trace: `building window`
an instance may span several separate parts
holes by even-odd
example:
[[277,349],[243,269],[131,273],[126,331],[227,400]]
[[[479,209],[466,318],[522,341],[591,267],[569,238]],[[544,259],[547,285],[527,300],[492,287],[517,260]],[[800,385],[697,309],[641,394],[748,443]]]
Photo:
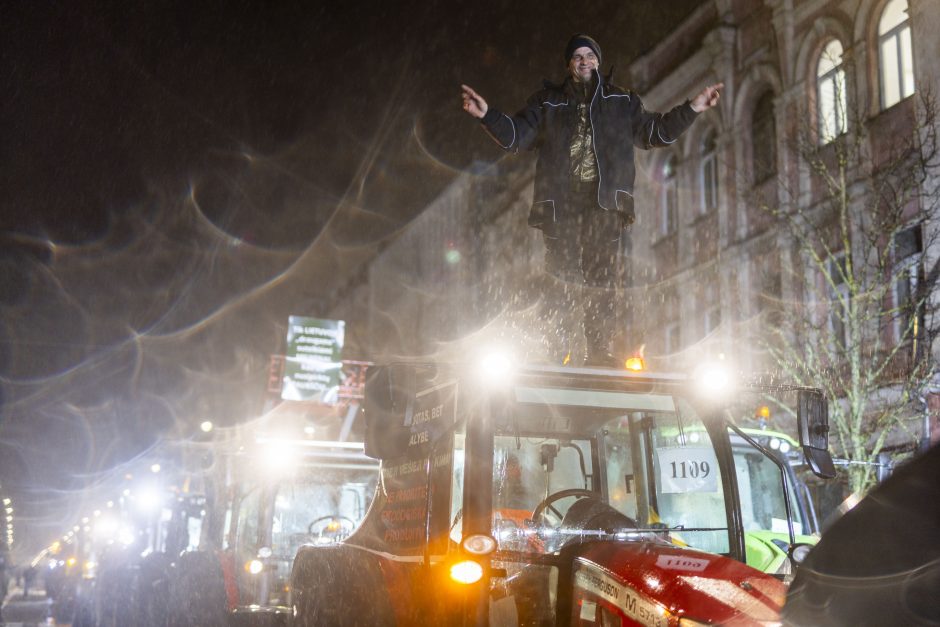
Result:
[[716,134],[714,131],[709,131],[702,142],[701,151],[701,166],[700,213],[704,214],[718,207],[718,176]]
[[678,206],[677,171],[678,159],[674,153],[664,161],[661,172],[660,222],[660,235],[665,236],[675,233],[677,229],[678,219]]
[[847,272],[846,257],[844,253],[840,253],[829,259],[828,272],[831,280],[830,295],[830,316],[829,314],[831,336],[835,345],[844,348],[848,345],[848,327],[847,322],[849,298],[847,283]]
[[776,135],[773,98],[773,92],[766,92],[758,101],[754,111],[752,126],[753,156],[753,166],[754,182],[759,183],[775,175],[776,171]]
[[670,291],[665,294],[663,298],[663,319],[665,323],[663,327],[664,331],[664,352],[668,355],[678,352],[681,348],[681,332],[679,310],[679,300],[678,295],[674,292]]
[[703,325],[705,337],[715,332],[721,324],[721,312],[718,285],[716,280],[712,279],[705,285],[703,296]]
[[782,293],[782,279],[778,253],[773,252],[767,252],[754,257],[754,278],[752,284],[755,291],[755,314],[764,314],[767,324],[778,324],[780,320]]
[[817,94],[819,133],[821,143],[828,143],[846,131],[846,122],[845,117],[847,108],[846,101],[845,76],[843,65],[843,46],[838,40],[832,40],[826,46],[821,54],[817,68]]
[[881,83],[881,99],[882,109],[887,109],[915,92],[911,34],[907,0],[891,0],[884,9],[878,25],[878,34],[879,64]]
[[923,308],[918,305],[918,288],[923,280],[921,259],[923,251],[922,231],[919,224],[895,234],[893,243],[894,267],[894,292],[897,315],[897,336],[899,340],[913,339],[922,336],[923,324]]

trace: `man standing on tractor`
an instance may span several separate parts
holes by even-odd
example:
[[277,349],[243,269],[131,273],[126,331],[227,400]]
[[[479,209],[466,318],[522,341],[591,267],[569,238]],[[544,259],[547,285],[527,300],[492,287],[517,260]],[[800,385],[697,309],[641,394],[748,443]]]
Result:
[[633,194],[635,177],[634,146],[645,149],[670,145],[691,125],[697,114],[716,105],[723,83],[707,86],[693,98],[663,114],[646,111],[638,96],[611,83],[611,75],[600,75],[601,48],[593,38],[577,33],[568,41],[564,53],[569,75],[561,84],[546,83],[543,89],[533,94],[519,113],[511,117],[489,106],[485,99],[467,85],[462,86],[463,109],[476,119],[503,149],[514,153],[521,149],[538,151],[533,202],[528,221],[529,225],[542,231],[546,248],[545,277],[557,286],[545,295],[541,315],[543,324],[553,331],[543,333],[551,353],[561,347],[561,355],[569,357],[573,324],[564,322],[579,305],[584,310],[581,323],[586,342],[585,366],[622,367],[622,361],[611,354],[611,341],[617,322],[615,299],[617,285],[623,286],[623,254],[628,245],[627,230],[635,219]]

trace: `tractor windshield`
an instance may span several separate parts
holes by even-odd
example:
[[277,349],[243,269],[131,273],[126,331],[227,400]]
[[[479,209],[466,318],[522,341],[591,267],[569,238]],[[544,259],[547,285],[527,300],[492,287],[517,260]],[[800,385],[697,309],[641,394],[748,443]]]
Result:
[[670,394],[536,388],[516,388],[517,410],[505,429],[496,431],[493,470],[494,535],[504,550],[552,550],[576,538],[584,540],[613,536],[622,539],[659,537],[677,544],[716,553],[728,552],[727,513],[717,457],[701,418],[686,400]]
[[520,387],[515,390],[514,414],[496,434],[493,473],[494,534],[503,550],[549,552],[573,540],[654,538],[719,554],[730,551],[724,489],[712,441],[698,413],[683,398],[669,394],[551,388]]

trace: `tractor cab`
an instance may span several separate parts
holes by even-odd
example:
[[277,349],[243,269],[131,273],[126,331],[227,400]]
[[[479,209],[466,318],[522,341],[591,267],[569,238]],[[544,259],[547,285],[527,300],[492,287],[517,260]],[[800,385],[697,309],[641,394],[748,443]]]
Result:
[[[711,623],[759,624],[777,617],[786,589],[780,578],[746,566],[745,526],[732,435],[743,440],[780,472],[766,489],[780,492],[789,555],[799,547],[784,469],[765,448],[734,424],[735,407],[757,401],[769,389],[758,384],[718,386],[717,379],[581,368],[517,367],[498,371],[427,364],[402,364],[373,368],[366,384],[366,454],[381,460],[380,484],[369,512],[356,531],[336,546],[302,548],[295,559],[291,582],[295,625],[413,624],[496,625],[640,624],[673,625],[689,620]],[[774,398],[790,400],[805,433],[816,436],[805,441],[820,472],[827,473],[825,402],[817,391],[774,385]]]
[[329,546],[338,543],[352,531],[365,514],[377,480],[377,463],[362,454],[362,443],[262,437],[239,446],[225,460],[231,468],[233,479],[213,513],[223,521],[220,531],[223,537],[218,548],[191,549],[180,554],[169,579],[168,624],[175,627],[184,625],[274,627],[289,624],[288,583],[293,558],[302,545]]

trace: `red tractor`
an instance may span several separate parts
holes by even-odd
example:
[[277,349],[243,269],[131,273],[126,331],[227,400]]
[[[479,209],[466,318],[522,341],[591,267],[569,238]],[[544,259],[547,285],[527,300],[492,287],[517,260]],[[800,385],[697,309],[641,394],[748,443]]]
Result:
[[[399,364],[372,368],[365,387],[366,454],[382,461],[379,486],[369,512],[354,533],[335,546],[302,546],[295,559],[290,581],[293,626],[319,625],[753,625],[776,624],[786,594],[785,575],[765,574],[746,565],[745,537],[731,437],[744,440],[781,471],[775,501],[791,504],[781,462],[735,425],[732,417],[742,405],[764,403],[769,393],[796,413],[806,458],[821,476],[833,473],[827,447],[827,404],[819,391],[764,382],[723,386],[724,378],[659,375],[602,369],[499,366],[491,362],[487,370],[426,364]],[[782,523],[789,528],[789,558],[794,564],[805,547],[797,543],[789,505]]]

